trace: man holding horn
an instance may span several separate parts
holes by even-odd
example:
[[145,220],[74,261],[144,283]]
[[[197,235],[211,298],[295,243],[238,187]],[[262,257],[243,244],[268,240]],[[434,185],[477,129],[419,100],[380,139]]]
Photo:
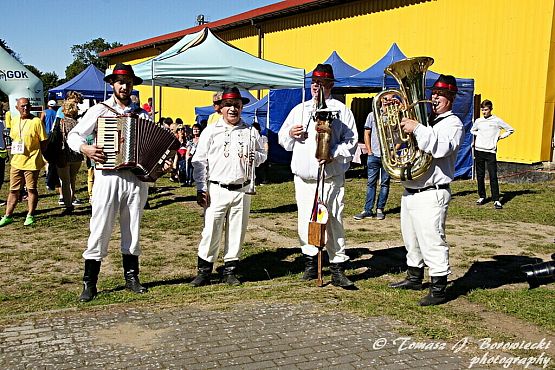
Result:
[[[345,252],[346,248],[342,215],[344,204],[344,190],[345,174],[355,153],[358,137],[354,116],[344,104],[330,96],[335,80],[332,66],[328,64],[318,64],[312,74],[311,93],[313,99],[299,104],[290,112],[278,134],[280,144],[287,150],[292,152],[291,170],[294,175],[296,198],[298,209],[298,234],[305,261],[305,269],[302,279],[307,280],[316,279],[318,270],[317,259],[318,247],[308,244],[308,229],[314,204],[313,200],[317,189],[319,170],[323,164],[324,189],[320,200],[327,206],[329,217],[326,225],[327,239],[325,245],[329,258],[333,285],[348,289],[354,287],[354,283],[345,276],[344,271],[349,258]],[[338,112],[337,116],[331,122],[331,139],[328,159],[317,159],[315,155],[317,148],[317,126],[313,114],[317,110],[319,90],[323,88],[323,94],[328,110]]]
[[222,281],[230,285],[241,285],[237,275],[238,264],[250,214],[251,196],[247,192],[250,182],[246,169],[253,164],[257,166],[266,160],[267,155],[260,142],[260,137],[256,129],[250,129],[241,118],[243,105],[248,103],[250,99],[242,97],[237,87],[225,88],[218,103],[222,114],[217,122],[209,126],[201,133],[195,154],[192,160],[194,181],[197,187],[197,203],[205,209],[204,220],[204,227],[198,249],[198,274],[190,284],[194,287],[198,287],[210,284],[213,265],[218,256],[222,234],[225,233],[224,244],[224,264]]

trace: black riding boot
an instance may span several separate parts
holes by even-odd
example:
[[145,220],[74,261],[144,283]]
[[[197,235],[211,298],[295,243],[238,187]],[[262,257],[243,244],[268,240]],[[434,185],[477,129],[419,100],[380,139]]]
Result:
[[437,305],[445,302],[446,298],[447,276],[431,276],[431,283],[428,295],[423,298],[419,301],[420,306],[424,306]]
[[140,284],[139,277],[139,260],[138,256],[122,254],[122,260],[124,272],[124,276],[126,283],[125,288],[133,292],[140,294],[147,293],[148,289]]
[[318,264],[317,259],[317,255],[315,256],[311,256],[304,254],[303,255],[305,259],[305,269],[302,278],[304,280],[312,280],[317,278]]
[[87,302],[92,300],[97,294],[97,288],[96,286],[101,265],[101,261],[86,259],[85,262],[85,269],[83,277],[83,290],[79,298],[80,302]]
[[332,282],[331,280],[332,285],[340,287],[346,289],[350,289],[355,288],[355,284],[346,277],[344,273],[346,262],[341,263],[330,263],[330,269],[332,277]]
[[394,288],[413,290],[422,290],[422,283],[424,275],[424,268],[412,267],[409,266],[407,270],[407,274],[406,278],[402,281],[395,283],[389,284],[389,287]]
[[222,282],[227,283],[225,284],[236,286],[241,285],[241,284],[240,280],[236,277],[238,261],[229,261],[224,263],[223,276]]
[[198,274],[193,281],[189,284],[194,287],[202,286],[210,284],[210,277],[212,270],[213,264],[199,257],[198,258]]

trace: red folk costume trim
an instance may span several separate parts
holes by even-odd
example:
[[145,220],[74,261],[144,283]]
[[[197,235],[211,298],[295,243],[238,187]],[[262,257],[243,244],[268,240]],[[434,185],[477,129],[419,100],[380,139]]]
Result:
[[112,74],[119,75],[127,75],[131,74],[131,72],[126,70],[114,70]]
[[327,72],[319,71],[314,71],[312,75],[312,77],[319,77],[332,79],[334,78],[332,74]]
[[242,98],[240,94],[235,93],[231,92],[230,92],[222,95],[222,100],[227,99],[240,99]]
[[450,84],[442,82],[436,82],[433,87],[436,88],[445,88],[449,90],[450,91],[457,92],[458,90],[457,86]]

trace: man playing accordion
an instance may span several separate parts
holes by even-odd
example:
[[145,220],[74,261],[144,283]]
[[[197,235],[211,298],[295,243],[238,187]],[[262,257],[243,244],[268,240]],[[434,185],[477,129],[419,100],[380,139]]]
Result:
[[[84,288],[80,297],[81,302],[91,301],[97,294],[96,285],[102,259],[107,256],[110,237],[118,214],[120,219],[121,237],[121,250],[126,288],[136,293],[144,293],[148,290],[140,284],[138,276],[139,272],[139,256],[141,252],[139,241],[140,222],[148,195],[148,184],[138,179],[134,173],[127,169],[117,171],[95,170],[95,178],[91,203],[92,207],[92,214],[90,222],[90,234],[86,250],[83,254],[85,261],[85,269],[83,279]],[[148,113],[142,109],[135,109],[131,104],[130,96],[134,86],[142,83],[142,79],[136,76],[131,66],[123,64],[116,64],[112,73],[103,79],[113,87],[113,96],[105,101],[90,108],[80,122],[68,135],[68,145],[75,151],[82,153],[95,162],[105,163],[106,156],[102,148],[96,145],[88,145],[86,141],[87,136],[95,133],[98,117],[114,116],[130,113],[138,114],[142,118],[148,118]]]

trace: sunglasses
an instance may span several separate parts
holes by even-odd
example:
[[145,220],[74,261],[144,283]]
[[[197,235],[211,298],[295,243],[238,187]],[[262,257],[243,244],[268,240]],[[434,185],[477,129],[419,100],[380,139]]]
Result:
[[221,105],[224,107],[235,107],[237,109],[241,109],[243,105],[242,103],[238,102],[226,102]]

